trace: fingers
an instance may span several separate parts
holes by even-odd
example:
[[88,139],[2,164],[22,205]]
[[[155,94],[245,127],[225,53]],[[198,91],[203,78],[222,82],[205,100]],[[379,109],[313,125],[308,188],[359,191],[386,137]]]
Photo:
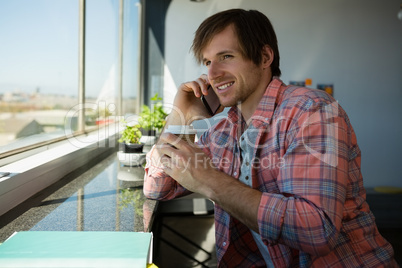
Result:
[[179,138],[175,135],[170,133],[163,133],[160,137],[159,144],[156,148],[160,156],[160,161],[162,165],[168,168],[172,169],[171,163],[175,163],[175,167],[181,167],[186,160],[191,157],[198,152],[198,150]]
[[169,144],[165,143],[158,145],[157,148],[156,148],[160,156],[159,161],[165,172],[169,175],[171,175],[170,173],[172,169],[173,165],[172,163],[173,161],[177,161],[177,154],[173,151],[177,150],[177,149]]
[[172,168],[172,163],[171,158],[165,155],[163,155],[160,159],[160,163],[161,163],[163,168],[168,175],[170,175],[169,172],[171,172]]
[[182,154],[177,148],[172,146],[171,144],[165,143],[160,145],[156,148],[161,156],[159,160],[160,163],[163,168],[164,172],[175,179],[177,179],[176,173],[174,173],[184,169],[186,169],[183,167],[186,167],[185,163],[185,159]]
[[207,95],[208,93],[209,80],[205,74],[204,74],[197,78],[196,80],[185,83],[184,82],[185,88],[186,86],[188,90],[192,90],[197,98],[199,98],[203,95]]
[[206,75],[201,75],[196,81],[199,83],[202,95],[207,95],[208,93],[208,87],[210,84],[208,80]]
[[179,137],[173,134],[168,132],[165,132],[161,134],[159,142],[158,150],[163,152],[165,151],[168,153],[172,151],[172,149],[181,150],[186,150],[189,145],[186,141],[184,141]]

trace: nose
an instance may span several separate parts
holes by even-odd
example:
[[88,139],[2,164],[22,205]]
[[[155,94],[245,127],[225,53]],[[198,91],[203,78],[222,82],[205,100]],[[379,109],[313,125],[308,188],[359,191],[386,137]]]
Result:
[[220,67],[219,63],[215,62],[211,62],[209,66],[208,67],[208,76],[209,80],[215,80],[222,76],[223,76],[224,72],[222,68]]

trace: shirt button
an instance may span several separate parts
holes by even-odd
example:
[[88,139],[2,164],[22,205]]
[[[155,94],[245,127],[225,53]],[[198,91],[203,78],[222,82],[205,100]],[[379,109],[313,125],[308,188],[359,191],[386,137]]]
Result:
[[249,178],[249,176],[246,176],[245,179],[248,180]]
[[237,172],[234,172],[234,176],[237,176]]
[[249,162],[246,162],[246,166],[249,166]]
[[222,245],[224,248],[226,246],[226,242],[223,242]]

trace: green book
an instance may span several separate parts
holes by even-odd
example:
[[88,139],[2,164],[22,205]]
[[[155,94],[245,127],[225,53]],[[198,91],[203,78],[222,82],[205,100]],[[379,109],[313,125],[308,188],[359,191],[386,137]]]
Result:
[[26,231],[15,233],[2,244],[0,246],[0,267],[109,267],[147,267],[147,263],[152,263],[152,233],[128,232],[96,232],[42,231]]

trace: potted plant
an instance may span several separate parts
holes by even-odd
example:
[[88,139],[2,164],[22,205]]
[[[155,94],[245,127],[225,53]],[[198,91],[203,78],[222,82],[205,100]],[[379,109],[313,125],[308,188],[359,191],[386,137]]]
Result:
[[138,121],[141,128],[143,136],[156,136],[161,130],[164,126],[166,122],[166,118],[167,114],[163,108],[162,98],[158,97],[157,93],[150,99],[152,103],[151,107],[147,106],[148,105],[143,105],[139,117]]
[[138,124],[134,125],[130,125],[126,123],[128,122],[122,121],[125,125],[125,126],[124,130],[120,133],[122,134],[119,140],[118,141],[123,144],[123,152],[126,153],[142,153],[144,145],[144,144],[140,142],[140,139],[142,135],[140,130],[140,126]]

